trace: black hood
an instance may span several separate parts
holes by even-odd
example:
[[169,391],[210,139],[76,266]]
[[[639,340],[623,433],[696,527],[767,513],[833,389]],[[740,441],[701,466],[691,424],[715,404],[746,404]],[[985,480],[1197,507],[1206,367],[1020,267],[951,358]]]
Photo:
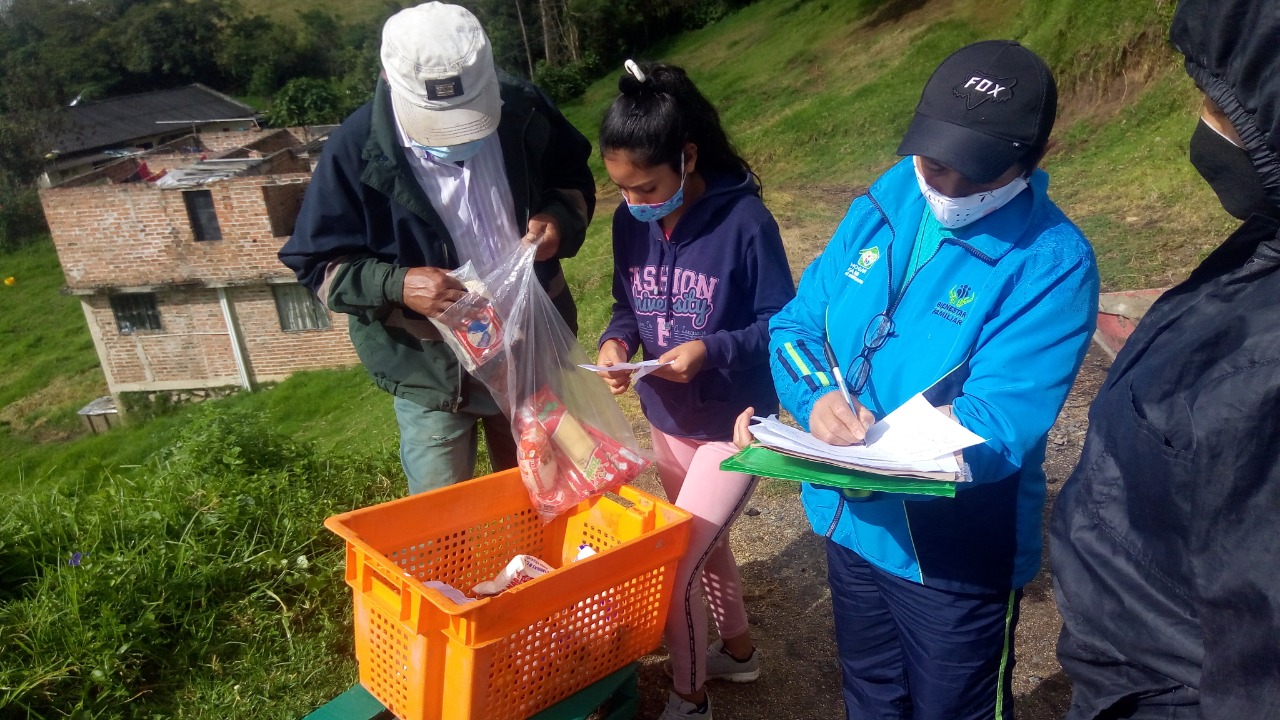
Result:
[[1171,28],[1171,42],[1185,57],[1185,69],[1199,87],[1226,113],[1240,135],[1273,205],[1280,206],[1280,47],[1280,3],[1273,0],[1182,0],[1177,6]]

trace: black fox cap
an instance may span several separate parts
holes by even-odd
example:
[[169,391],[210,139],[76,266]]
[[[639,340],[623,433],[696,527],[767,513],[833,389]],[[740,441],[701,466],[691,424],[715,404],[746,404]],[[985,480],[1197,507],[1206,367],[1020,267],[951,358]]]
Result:
[[1033,148],[1044,146],[1054,123],[1057,100],[1056,84],[1048,67],[1037,55],[1014,41],[993,40],[974,43],[955,51],[939,65],[924,88],[913,119],[898,149],[898,155],[917,155],[933,159],[958,171],[971,181],[985,183],[995,180]]

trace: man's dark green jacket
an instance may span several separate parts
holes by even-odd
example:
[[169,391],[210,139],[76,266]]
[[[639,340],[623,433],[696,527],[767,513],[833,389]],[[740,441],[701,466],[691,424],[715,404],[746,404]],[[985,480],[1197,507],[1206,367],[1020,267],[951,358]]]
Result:
[[[387,85],[380,80],[373,100],[355,111],[328,139],[302,204],[294,233],[278,253],[282,262],[333,311],[350,314],[350,337],[365,367],[382,389],[428,408],[454,411],[470,406],[480,385],[471,381],[427,319],[403,306],[403,280],[410,267],[457,268],[459,257],[452,237],[415,177],[397,133]],[[595,182],[587,165],[592,144],[562,116],[543,92],[521,80],[500,73],[503,108],[498,130],[518,228],[525,229],[531,216],[542,212],[556,217],[562,238],[556,257],[535,265],[539,279],[572,329],[576,329],[576,309],[564,280],[558,259],[573,256],[582,245],[595,202]]]

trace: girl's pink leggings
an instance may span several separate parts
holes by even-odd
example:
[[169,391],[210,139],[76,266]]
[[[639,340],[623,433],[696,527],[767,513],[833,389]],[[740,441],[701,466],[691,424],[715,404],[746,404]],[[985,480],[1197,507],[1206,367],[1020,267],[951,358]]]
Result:
[[738,568],[728,544],[729,527],[744,509],[756,483],[755,476],[721,471],[720,462],[738,451],[731,442],[709,442],[667,435],[652,427],[652,436],[661,481],[668,499],[694,516],[689,550],[677,567],[673,595],[665,628],[665,640],[670,654],[675,690],[690,694],[704,685],[707,642],[707,620],[702,594],[708,599],[720,638],[731,638],[746,633],[748,627]]

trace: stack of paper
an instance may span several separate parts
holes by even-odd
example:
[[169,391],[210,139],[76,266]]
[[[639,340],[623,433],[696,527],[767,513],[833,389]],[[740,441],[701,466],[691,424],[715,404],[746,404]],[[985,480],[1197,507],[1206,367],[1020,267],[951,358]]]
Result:
[[[921,395],[916,395],[868,429],[865,444],[853,446],[835,446],[819,440],[808,433],[781,423],[776,417],[758,418],[750,429],[756,440],[768,449],[790,456],[829,466],[824,476],[834,468],[853,470],[860,476],[928,480],[954,483],[966,480],[960,451],[983,440],[928,403]],[[755,462],[767,462],[767,456],[758,453],[749,455]],[[791,464],[773,471],[799,472],[797,466]],[[769,469],[758,467],[756,474],[769,475]]]
[[828,464],[896,476],[957,481],[961,468],[957,453],[963,448],[982,443],[983,439],[965,428],[931,405],[918,394],[868,429],[864,445],[838,446],[826,443],[805,432],[781,423],[776,417],[756,418],[757,424],[750,427],[753,436],[764,445],[780,452]]

